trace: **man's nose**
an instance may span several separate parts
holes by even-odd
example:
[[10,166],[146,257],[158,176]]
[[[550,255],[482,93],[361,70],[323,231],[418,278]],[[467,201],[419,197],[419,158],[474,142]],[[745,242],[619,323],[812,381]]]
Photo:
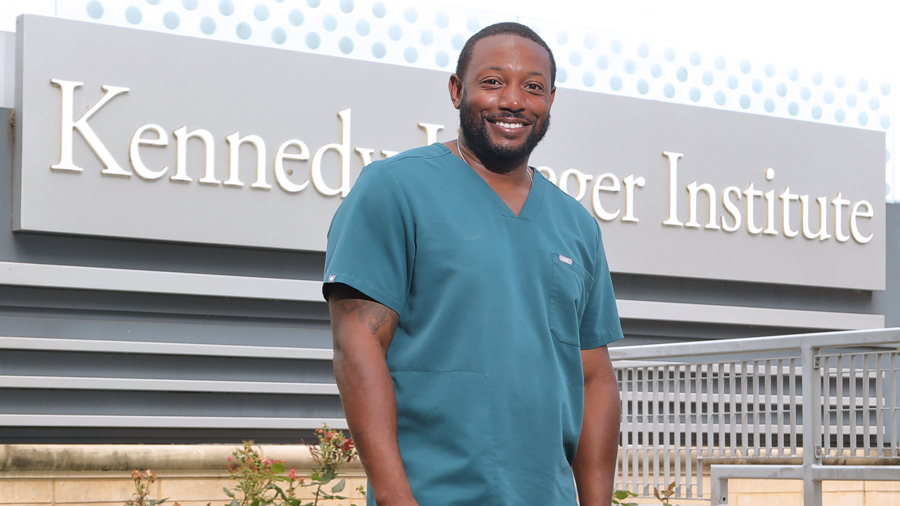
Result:
[[514,86],[508,86],[502,91],[498,105],[500,109],[511,111],[522,111],[524,108],[524,98],[521,90]]

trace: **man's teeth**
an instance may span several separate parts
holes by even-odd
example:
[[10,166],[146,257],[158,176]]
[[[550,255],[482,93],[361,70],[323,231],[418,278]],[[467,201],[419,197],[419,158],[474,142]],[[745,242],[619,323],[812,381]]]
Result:
[[513,123],[499,122],[499,121],[495,123],[502,127],[507,128],[518,128],[523,126],[523,124],[521,123]]

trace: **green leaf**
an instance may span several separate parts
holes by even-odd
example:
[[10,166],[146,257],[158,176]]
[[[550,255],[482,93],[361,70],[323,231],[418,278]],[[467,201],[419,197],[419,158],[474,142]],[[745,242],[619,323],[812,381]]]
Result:
[[223,487],[223,490],[226,495],[231,498],[233,498],[236,496],[227,488]]
[[232,499],[232,500],[229,505],[230,506],[240,506],[240,505],[236,499]]
[[271,471],[276,474],[280,474],[284,472],[285,472],[285,464],[280,462],[276,462],[271,465]]
[[338,493],[342,491],[345,487],[346,483],[346,479],[341,479],[337,484],[333,486],[331,490],[333,494],[334,493]]

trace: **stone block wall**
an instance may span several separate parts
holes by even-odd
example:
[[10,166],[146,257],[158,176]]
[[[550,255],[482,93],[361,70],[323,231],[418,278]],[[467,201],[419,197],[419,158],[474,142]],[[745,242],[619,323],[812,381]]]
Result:
[[[170,498],[163,506],[173,506],[176,501],[182,506],[223,506],[231,502],[222,489],[235,487],[224,467],[234,446],[220,445],[0,445],[0,506],[121,506],[133,495],[134,488],[131,476],[132,469],[152,469],[158,477],[151,491],[152,498]],[[823,483],[823,506],[900,506],[900,475],[897,481],[829,481]],[[731,506],[802,506],[802,482],[794,480],[732,480],[729,485]],[[308,477],[312,461],[305,445],[262,445],[263,454],[273,459],[284,460],[288,469],[295,468],[299,476]],[[356,489],[365,483],[365,476],[359,461],[345,465],[339,477],[348,479],[343,494],[350,499],[341,501],[319,501],[320,506],[363,506],[365,501]],[[708,500],[672,500],[680,506],[709,505]],[[313,500],[314,489],[310,487],[299,490],[301,499]],[[654,500],[641,499],[636,501],[641,504],[660,504]],[[709,478],[704,476],[704,490],[709,491]]]

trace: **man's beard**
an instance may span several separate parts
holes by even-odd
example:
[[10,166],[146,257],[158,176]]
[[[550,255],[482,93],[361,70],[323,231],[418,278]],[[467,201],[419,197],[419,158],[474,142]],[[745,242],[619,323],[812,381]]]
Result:
[[[468,146],[490,172],[506,173],[516,168],[516,163],[527,159],[545,135],[550,125],[550,117],[549,112],[543,120],[533,124],[531,130],[523,143],[514,147],[498,145],[491,140],[485,124],[487,119],[469,111],[464,93],[459,110],[460,128]],[[493,120],[504,120],[508,121],[516,119],[528,122],[527,118],[521,113],[497,113],[488,117]]]

